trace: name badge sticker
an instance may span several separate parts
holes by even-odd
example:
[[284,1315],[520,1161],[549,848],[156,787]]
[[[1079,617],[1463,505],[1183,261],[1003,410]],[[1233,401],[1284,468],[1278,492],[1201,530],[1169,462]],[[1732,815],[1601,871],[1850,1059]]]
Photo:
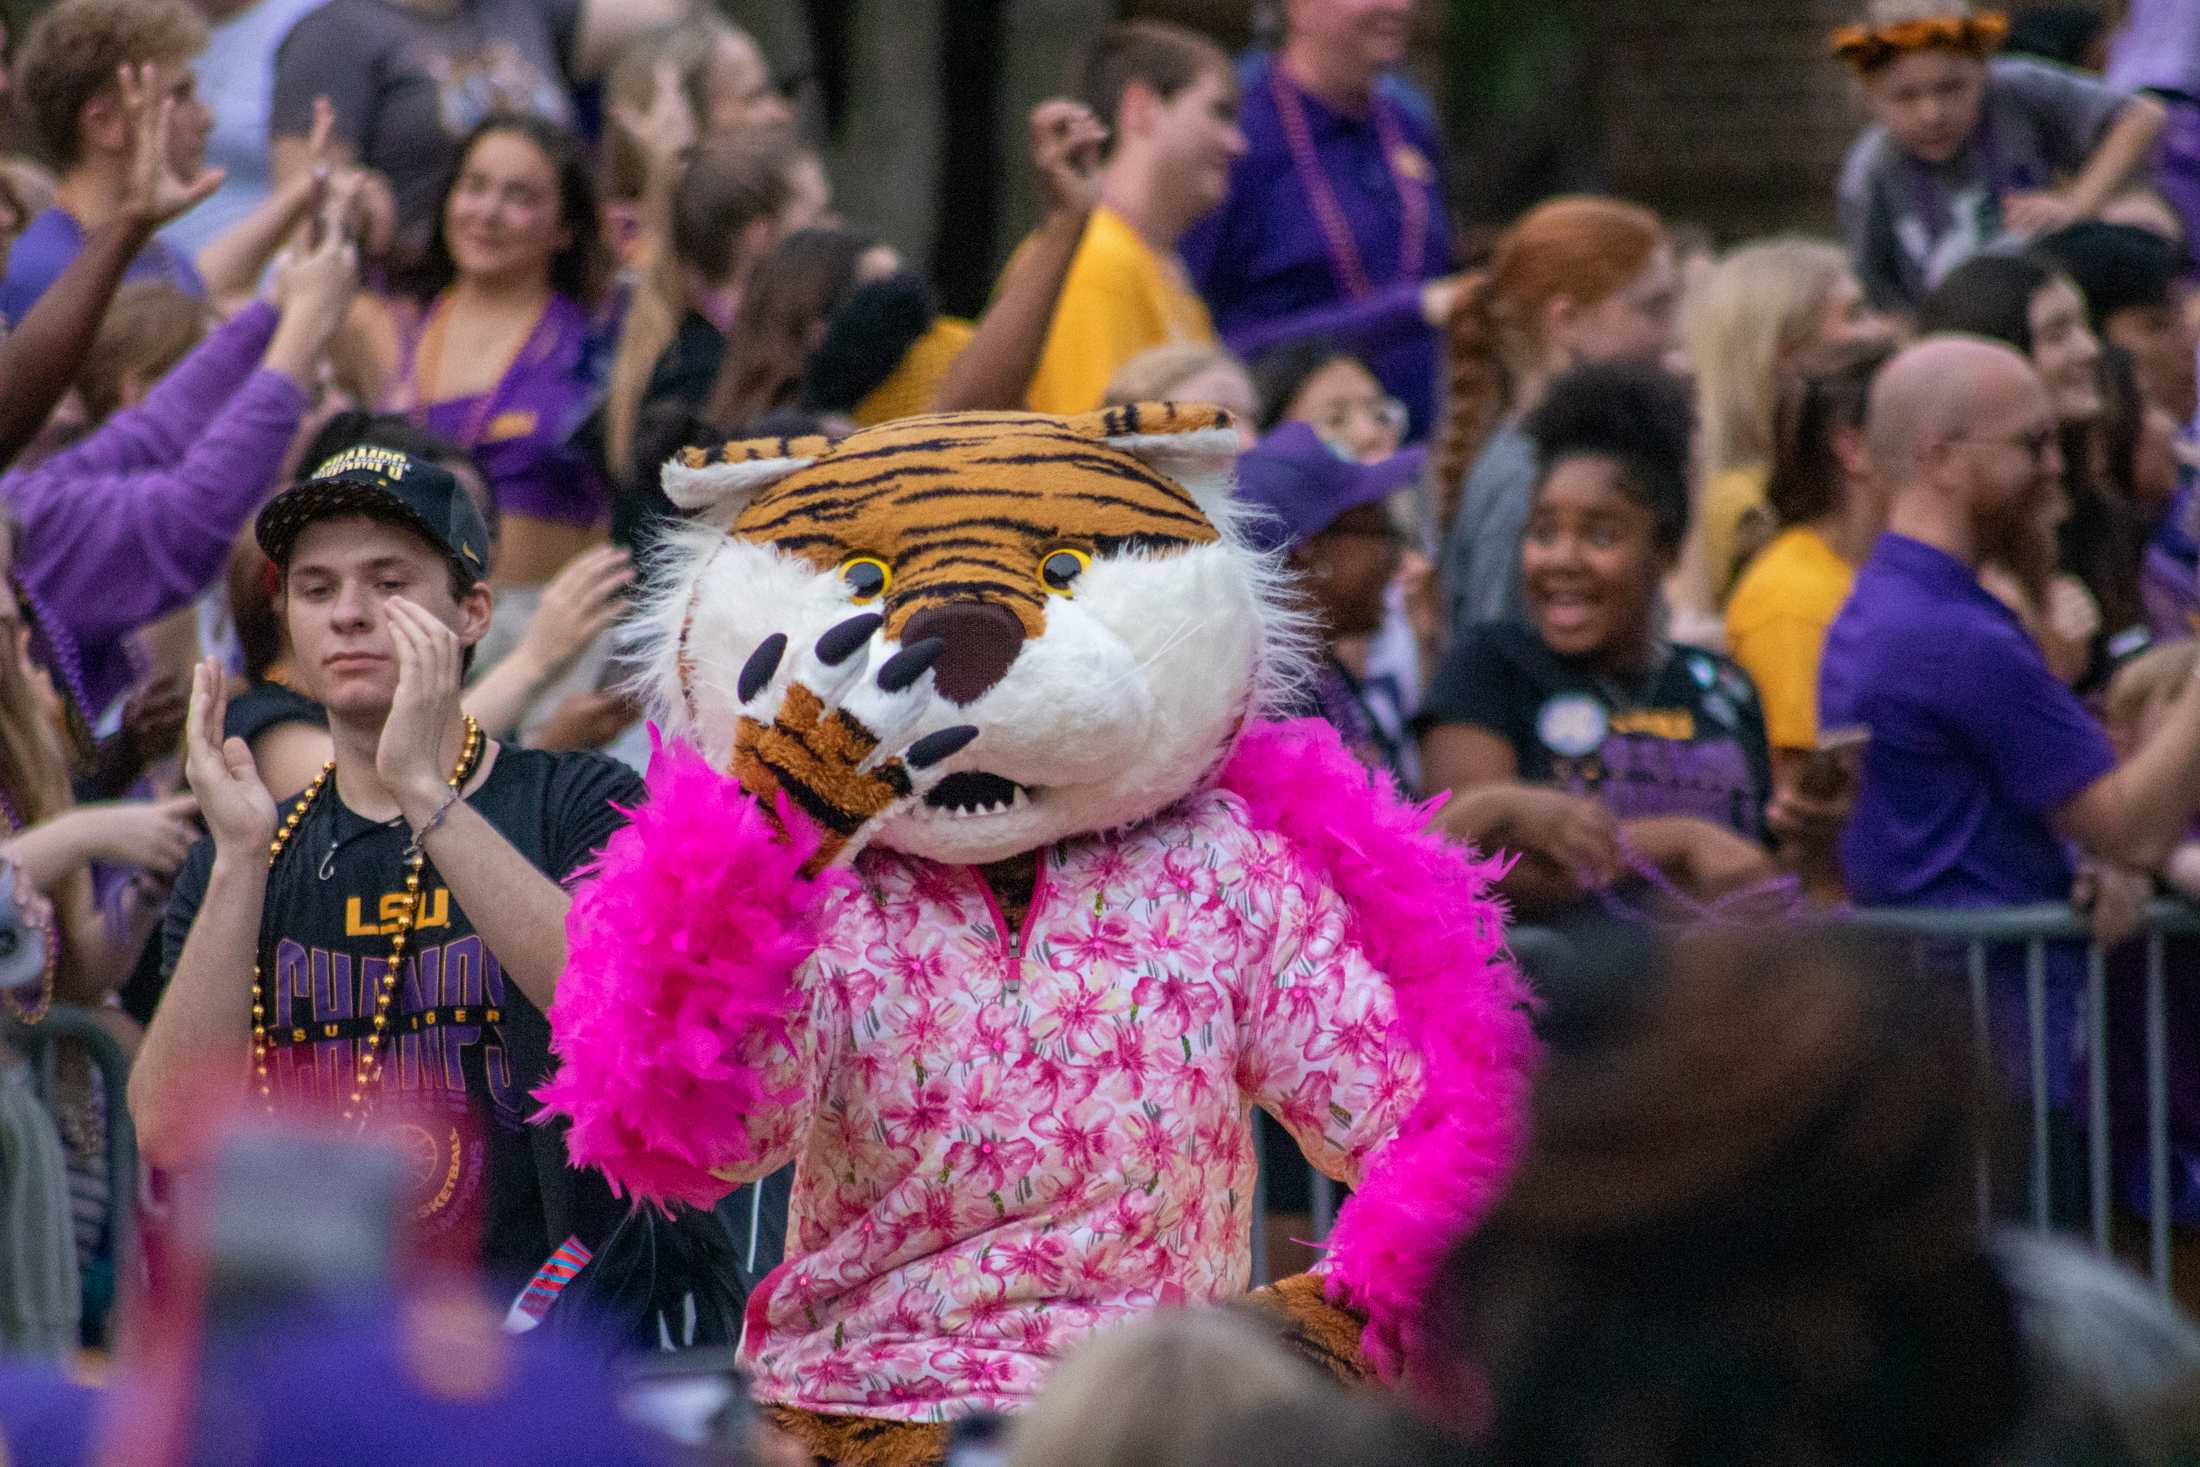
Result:
[[1609,720],[1600,701],[1586,693],[1559,694],[1546,701],[1537,715],[1536,726],[1538,738],[1551,751],[1563,757],[1577,759],[1599,748],[1609,732]]

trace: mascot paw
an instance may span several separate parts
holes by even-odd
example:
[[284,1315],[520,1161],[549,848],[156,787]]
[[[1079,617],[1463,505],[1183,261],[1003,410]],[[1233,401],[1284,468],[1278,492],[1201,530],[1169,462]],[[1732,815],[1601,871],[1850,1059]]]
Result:
[[884,814],[939,782],[938,765],[976,739],[977,728],[961,724],[904,742],[935,701],[931,670],[945,646],[937,637],[913,642],[871,667],[872,638],[884,620],[874,613],[843,620],[790,660],[786,635],[773,633],[752,652],[739,677],[740,712],[733,749],[733,775],[770,810],[782,793],[824,833],[817,865],[852,859],[864,835]]
[[1265,1319],[1289,1350],[1319,1368],[1341,1385],[1355,1387],[1373,1384],[1376,1378],[1360,1347],[1366,1320],[1364,1315],[1330,1301],[1322,1279],[1303,1272],[1251,1292],[1243,1305]]

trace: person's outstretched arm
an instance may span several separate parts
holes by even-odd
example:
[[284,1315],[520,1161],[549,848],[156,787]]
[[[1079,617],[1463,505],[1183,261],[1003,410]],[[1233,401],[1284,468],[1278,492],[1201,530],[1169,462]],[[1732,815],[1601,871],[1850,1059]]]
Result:
[[0,345],[0,467],[4,467],[34,438],[71,385],[85,345],[92,339],[128,268],[159,228],[213,194],[224,175],[215,169],[187,182],[176,179],[165,163],[174,102],[154,103],[149,67],[121,69],[125,105],[134,133],[128,198],[114,218],[89,232],[76,257]]
[[544,689],[619,618],[625,608],[623,593],[635,577],[627,551],[607,544],[577,556],[551,580],[520,644],[464,691],[463,705],[492,738],[511,738]]
[[2170,704],[2161,723],[2129,759],[2086,787],[2055,812],[2057,827],[2090,849],[2125,865],[2153,871],[2162,867],[2187,831],[2194,811],[2200,807],[2200,676],[2193,678]]
[[2078,175],[2066,189],[2029,191],[2008,195],[2002,202],[2009,227],[2024,235],[2036,235],[2095,217],[2102,206],[2146,163],[2169,118],[2164,104],[2150,96],[2134,96],[2127,100]]
[[333,233],[312,253],[287,263],[277,279],[278,307],[256,306],[224,325],[138,407],[116,415],[83,443],[23,476],[11,493],[25,530],[24,581],[53,602],[80,608],[77,635],[100,637],[123,633],[187,604],[218,577],[240,528],[264,499],[310,399],[318,362],[356,287],[355,251]]
[[1080,104],[1057,99],[1041,103],[1030,116],[1034,163],[1051,203],[1038,229],[1011,260],[976,331],[947,372],[935,399],[936,410],[1021,409],[1040,361],[1059,298],[1098,194],[1097,159],[1106,132],[1091,112]]

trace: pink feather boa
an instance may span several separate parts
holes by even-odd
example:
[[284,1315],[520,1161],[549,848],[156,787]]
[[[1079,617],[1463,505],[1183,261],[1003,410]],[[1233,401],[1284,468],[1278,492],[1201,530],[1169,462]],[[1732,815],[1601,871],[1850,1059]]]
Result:
[[1284,836],[1308,865],[1328,880],[1351,914],[1353,937],[1371,963],[1390,980],[1406,1041],[1423,1057],[1425,1089],[1395,1135],[1378,1153],[1328,1241],[1331,1298],[1368,1313],[1362,1348],[1385,1378],[1395,1380],[1418,1351],[1419,1315],[1446,1252],[1496,1200],[1523,1148],[1535,1055],[1530,998],[1503,950],[1502,909],[1487,892],[1506,867],[1424,830],[1435,805],[1413,806],[1383,793],[1326,722],[1305,720],[1250,728],[1223,774],[1222,786],[1247,802],[1254,824]]
[[[783,1038],[800,1001],[793,975],[818,944],[824,899],[845,876],[805,877],[800,869],[817,844],[796,820],[785,837],[740,787],[682,744],[657,746],[649,773],[650,800],[607,845],[576,894],[569,920],[569,962],[550,1015],[561,1069],[539,1093],[547,1113],[571,1118],[571,1160],[601,1169],[620,1193],[708,1206],[728,1189],[711,1171],[752,1161],[752,1146],[737,1118],[787,1098],[771,1092],[745,1055]],[[1521,1149],[1534,1053],[1527,994],[1502,953],[1501,910],[1486,892],[1503,867],[1424,830],[1429,811],[1386,796],[1325,723],[1310,720],[1250,728],[1220,780],[1248,805],[1254,824],[1282,835],[1352,911],[1353,939],[1393,986],[1405,1038],[1424,1058],[1424,1091],[1343,1212],[1329,1243],[1332,1295],[1370,1315],[1363,1347],[1390,1379],[1414,1350],[1417,1315],[1446,1250],[1493,1202]]]
[[771,1091],[747,1057],[758,1043],[782,1042],[800,1001],[793,976],[818,945],[821,908],[839,877],[806,878],[801,866],[817,846],[815,833],[793,818],[783,836],[753,798],[686,745],[656,743],[648,777],[651,798],[605,846],[576,891],[568,921],[569,959],[549,1015],[561,1067],[538,1093],[547,1113],[572,1119],[567,1148],[574,1165],[601,1169],[619,1194],[707,1207],[731,1189],[711,1169],[748,1163],[754,1149],[738,1118],[792,1098]]

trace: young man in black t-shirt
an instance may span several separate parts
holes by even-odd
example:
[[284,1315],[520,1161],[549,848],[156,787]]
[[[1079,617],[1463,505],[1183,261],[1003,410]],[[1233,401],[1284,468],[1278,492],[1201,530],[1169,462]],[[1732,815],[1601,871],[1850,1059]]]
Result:
[[128,1098],[146,1156],[159,1165],[186,1143],[195,1076],[210,1067],[234,1066],[268,1107],[299,1106],[392,1125],[415,1166],[417,1227],[425,1235],[479,1226],[481,1262],[494,1281],[521,1281],[571,1232],[595,1244],[618,1213],[599,1178],[567,1169],[560,1137],[525,1124],[548,1063],[547,1009],[566,958],[566,880],[611,836],[644,789],[630,770],[598,756],[505,748],[486,738],[460,706],[465,653],[487,629],[492,595],[482,580],[488,540],[479,515],[448,471],[385,449],[346,451],[266,506],[255,533],[282,576],[281,608],[302,677],[326,709],[336,757],[321,779],[278,809],[241,739],[222,739],[225,681],[212,663],[196,670],[186,742],[188,777],[211,833],[186,863],[166,923],[164,990],[133,1071]]

